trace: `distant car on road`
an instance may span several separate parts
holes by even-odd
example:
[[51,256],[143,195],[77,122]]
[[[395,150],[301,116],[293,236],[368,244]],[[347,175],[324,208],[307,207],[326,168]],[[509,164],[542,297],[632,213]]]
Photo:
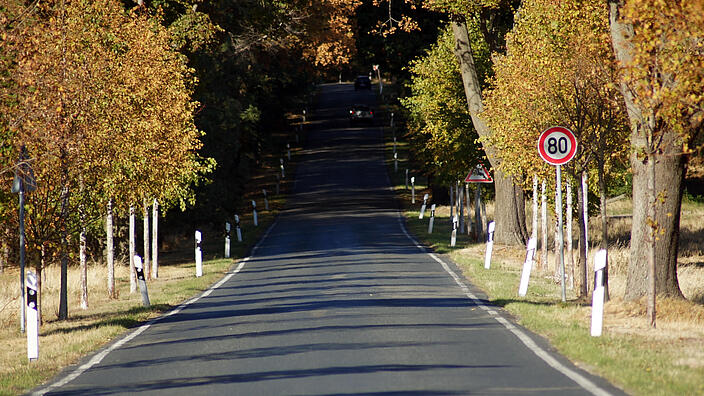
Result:
[[370,124],[373,123],[373,116],[374,118],[373,110],[369,106],[358,104],[352,107],[349,111],[349,119],[351,124],[365,122]]
[[371,89],[371,81],[369,77],[364,75],[359,75],[355,80],[354,86],[355,90],[364,89],[372,90]]

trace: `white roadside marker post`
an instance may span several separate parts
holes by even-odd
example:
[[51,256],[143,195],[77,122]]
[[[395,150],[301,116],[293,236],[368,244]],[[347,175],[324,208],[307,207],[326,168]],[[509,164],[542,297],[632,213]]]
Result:
[[492,221],[488,223],[487,240],[485,258],[485,266],[484,264],[485,269],[490,269],[491,261],[491,257],[493,249],[494,239],[495,223],[496,222]]
[[230,241],[231,229],[231,225],[228,221],[225,224],[225,255],[224,253],[225,258],[230,258]]
[[202,252],[201,248],[202,242],[202,236],[200,231],[196,230],[195,233],[195,255],[196,273],[196,277],[202,277]]
[[269,205],[267,196],[267,192],[266,189],[262,189],[264,200],[265,206],[265,210],[269,211]]
[[606,250],[602,249],[596,253],[594,260],[595,278],[595,285],[593,295],[591,326],[591,336],[598,337],[602,335],[605,289],[605,282],[606,254]]
[[415,204],[415,177],[411,177],[410,179],[411,183],[412,201],[412,204]]
[[242,236],[240,224],[240,220],[238,215],[235,215],[235,219],[236,231],[238,242],[242,242]]
[[291,161],[291,155],[290,144],[288,143],[286,144],[287,150],[287,155],[288,161]]
[[395,173],[399,172],[398,171],[398,153],[396,152],[394,152],[394,165]]
[[26,322],[27,348],[27,357],[30,362],[38,359],[38,316],[37,293],[37,276],[31,271],[27,271],[25,280],[26,286],[26,316],[25,314]]
[[281,174],[281,178],[284,179],[285,177],[284,161],[283,158],[280,158],[280,164]]
[[530,237],[526,252],[526,257],[524,263],[518,292],[519,296],[524,297],[526,296],[530,275],[532,268],[534,260],[536,250],[537,246],[537,239],[534,237]]
[[139,255],[134,255],[134,264],[139,287],[143,303],[143,306],[148,307],[150,306],[150,302],[148,292],[143,266],[142,259]]
[[431,213],[429,221],[428,232],[428,234],[432,234],[433,230],[434,223],[435,213],[436,204],[432,204],[431,207]]
[[423,219],[425,211],[426,211],[427,201],[429,197],[429,194],[425,193],[423,199],[423,204],[422,204],[419,216],[419,219]]
[[256,208],[256,204],[255,200],[252,200],[251,203],[252,203],[253,213],[253,222],[254,226],[258,226],[258,218]]
[[450,245],[451,247],[455,247],[456,245],[456,241],[458,225],[458,217],[456,213],[453,217],[452,222],[452,226],[451,241]]

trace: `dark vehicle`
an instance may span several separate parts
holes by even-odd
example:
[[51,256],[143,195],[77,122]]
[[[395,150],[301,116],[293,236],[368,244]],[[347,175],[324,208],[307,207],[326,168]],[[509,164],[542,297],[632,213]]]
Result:
[[371,90],[371,81],[369,77],[368,76],[360,75],[355,80],[354,86],[355,90],[364,89],[366,89]]
[[373,123],[373,110],[369,107],[365,105],[359,105],[359,104],[352,107],[349,112],[349,119],[351,124],[360,123],[364,122],[369,124]]

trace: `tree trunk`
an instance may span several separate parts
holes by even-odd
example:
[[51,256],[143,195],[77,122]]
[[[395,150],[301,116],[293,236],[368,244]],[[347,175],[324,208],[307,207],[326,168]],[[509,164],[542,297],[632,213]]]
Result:
[[[649,162],[653,166],[655,194],[663,199],[659,202],[654,220],[658,226],[658,237],[654,244],[654,251],[656,270],[655,282],[658,295],[677,297],[683,298],[677,279],[677,257],[679,241],[679,228],[681,204],[686,166],[686,158],[683,153],[676,131],[666,130],[653,132],[662,136],[656,162]],[[633,176],[633,217],[630,253],[625,300],[636,300],[648,294],[648,256],[651,229],[648,223],[648,160],[641,157],[643,152],[648,152],[649,144],[645,129],[653,125],[647,125],[641,109],[637,107],[636,102],[628,86],[624,83],[620,88],[625,101],[631,127],[631,143],[633,150],[631,161]],[[628,40],[634,33],[633,27],[622,22],[620,18],[620,8],[623,4],[623,0],[609,0],[611,39],[616,59],[623,64],[629,64],[633,57],[632,46]]]
[[533,185],[532,208],[532,221],[531,238],[535,239],[537,244],[538,230],[538,178],[536,174],[533,178]]
[[129,254],[128,261],[130,269],[130,293],[135,293],[137,288],[136,279],[136,273],[134,265],[134,257],[136,249],[135,244],[135,207],[131,205],[129,208]]
[[67,184],[68,180],[65,180],[63,184],[61,195],[61,208],[60,212],[61,220],[61,226],[60,259],[60,296],[58,316],[58,320],[68,320],[68,278],[67,274],[68,270],[69,251],[68,240],[69,237],[67,221],[68,217],[68,210],[70,190]]
[[145,272],[144,275],[147,280],[151,279],[150,247],[150,238],[149,215],[149,203],[147,199],[143,199],[143,208],[142,212],[143,220],[143,267]]
[[472,228],[473,230],[472,222],[472,218],[470,208],[470,200],[469,187],[469,183],[465,183],[464,189],[465,193],[465,201],[467,216],[467,228],[466,226],[467,235],[470,236],[472,235]]
[[[677,278],[677,255],[679,243],[679,231],[681,204],[683,192],[686,160],[682,154],[677,154],[678,148],[672,146],[676,137],[674,132],[667,131],[664,154],[658,156],[657,161],[651,164],[654,174],[654,195],[665,199],[661,202],[655,201],[657,209],[654,219],[658,227],[655,243],[656,285],[659,295],[682,297]],[[647,253],[649,249],[651,228],[648,224],[649,215],[648,194],[648,161],[639,160],[634,153],[631,160],[633,171],[633,224],[631,232],[631,244],[626,293],[626,300],[639,299],[647,294],[648,262]],[[632,135],[632,141],[637,141],[636,137]]]
[[81,208],[79,216],[80,220],[79,249],[79,257],[81,277],[81,308],[85,310],[88,308],[88,291],[87,268],[86,243],[87,232],[85,220],[85,214],[83,208]]
[[4,273],[5,266],[7,266],[9,259],[9,246],[6,235],[8,235],[8,232],[5,232],[5,235],[3,235],[2,242],[2,252],[0,255],[0,274]]
[[578,188],[578,198],[579,232],[578,249],[579,251],[577,265],[577,272],[575,282],[576,295],[578,299],[586,299],[588,295],[588,273],[587,236],[585,218],[585,193],[583,188]]
[[153,202],[152,213],[152,270],[151,274],[153,279],[158,279],[158,202],[155,198]]
[[545,271],[548,267],[548,223],[547,208],[546,181],[545,178],[542,182],[541,191],[541,233],[542,237],[541,250],[541,262],[540,269]]
[[[494,218],[496,222],[495,239],[497,243],[512,245],[525,245],[527,238],[527,232],[525,220],[525,199],[523,190],[519,187],[520,183],[514,183],[513,178],[505,176],[498,168],[500,161],[495,149],[485,143],[481,143],[494,170],[494,181],[496,201]],[[451,24],[455,41],[454,52],[458,60],[465,93],[473,125],[480,137],[486,137],[492,133],[480,115],[483,111],[483,105],[480,87],[472,53],[466,25],[464,22],[454,21]]]
[[605,154],[603,148],[600,148],[599,153],[598,167],[599,167],[598,171],[600,202],[601,237],[600,249],[603,249],[606,253],[605,257],[606,265],[604,269],[604,275],[605,301],[610,300],[608,271],[609,267],[608,250],[609,246],[608,239],[608,232],[607,203],[607,193],[605,177]]
[[39,261],[35,267],[37,274],[37,303],[38,323],[40,327],[43,323],[42,307],[43,303],[43,289],[42,291],[43,283],[43,271],[45,267],[46,263],[46,245],[42,243],[40,250],[40,254]]
[[113,217],[112,200],[109,200],[107,206],[106,224],[107,266],[107,286],[108,296],[111,300],[117,298],[115,290],[114,256],[114,234]]
[[456,195],[455,197],[454,189],[452,184],[451,183],[449,188],[450,202],[450,228],[452,231],[453,225],[453,220],[455,205],[455,201]]

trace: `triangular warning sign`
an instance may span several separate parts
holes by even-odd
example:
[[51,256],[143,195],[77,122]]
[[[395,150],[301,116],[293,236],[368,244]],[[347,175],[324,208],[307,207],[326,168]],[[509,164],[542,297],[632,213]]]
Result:
[[465,182],[470,183],[493,183],[493,180],[488,171],[482,164],[477,164],[474,168],[467,176],[465,179]]

